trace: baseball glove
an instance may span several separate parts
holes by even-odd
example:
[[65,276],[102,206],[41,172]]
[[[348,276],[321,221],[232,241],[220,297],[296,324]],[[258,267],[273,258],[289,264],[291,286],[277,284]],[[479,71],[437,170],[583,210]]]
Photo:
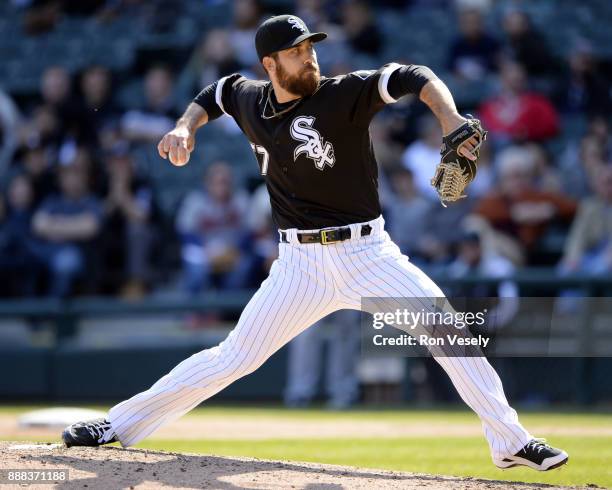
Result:
[[475,178],[477,170],[476,160],[472,161],[459,153],[461,149],[471,138],[476,137],[477,142],[472,152],[478,159],[481,144],[486,138],[487,132],[482,127],[480,121],[467,114],[467,121],[453,132],[444,137],[440,153],[441,161],[436,168],[436,172],[430,183],[435,188],[444,207],[446,202],[452,202],[465,197],[464,191],[468,184]]

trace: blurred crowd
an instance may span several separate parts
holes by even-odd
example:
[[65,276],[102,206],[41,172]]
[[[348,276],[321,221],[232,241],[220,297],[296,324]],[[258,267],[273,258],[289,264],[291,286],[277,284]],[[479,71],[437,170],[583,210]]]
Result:
[[[479,116],[490,135],[482,151],[477,179],[468,187],[468,197],[444,209],[429,183],[439,159],[440,127],[424,105],[410,95],[384,110],[372,124],[371,132],[380,168],[380,193],[389,232],[402,250],[424,269],[460,277],[468,274],[509,275],[524,267],[545,267],[562,274],[579,273],[597,275],[612,273],[612,178],[610,126],[611,98],[609,60],[602,59],[586,38],[569,40],[562,53],[553,49],[520,4],[504,10],[500,18],[492,18],[492,0],[431,1],[299,0],[274,5],[254,0],[235,0],[226,25],[206,29],[181,66],[161,52],[150,64],[119,73],[97,63],[75,73],[61,65],[44,66],[37,94],[15,96],[0,89],[0,266],[2,277],[0,296],[67,296],[79,294],[104,294],[135,298],[164,287],[195,294],[210,288],[228,289],[258,287],[276,256],[277,233],[271,220],[267,193],[257,176],[256,160],[251,160],[248,174],[235,171],[240,162],[219,158],[202,167],[201,178],[192,181],[174,208],[161,205],[159,195],[168,183],[138,165],[136,148],[154,148],[161,136],[173,126],[189,99],[208,83],[237,70],[248,77],[266,78],[254,50],[254,33],[259,22],[269,14],[291,11],[302,17],[312,30],[328,31],[330,38],[316,47],[323,76],[333,76],[356,69],[377,68],[388,62],[412,63],[412,59],[384,59],[385,43],[391,42],[378,18],[381,11],[410,16],[413,9],[445,9],[457,31],[446,47],[446,63],[435,72],[457,90],[486,80],[490,89],[466,103],[458,96],[459,110]],[[142,16],[163,26],[171,9],[182,2],[125,0],[83,2],[64,0],[11,0],[22,15],[24,30],[31,36],[46,35],[63,16],[88,16],[106,23],[121,15]],[[235,137],[238,128],[224,116],[211,124],[218,144]],[[116,97],[122,86],[137,81],[141,89],[134,100]],[[224,2],[202,1],[201,9]],[[208,128],[202,129],[198,142],[206,141]],[[160,158],[156,165],[170,165]]]

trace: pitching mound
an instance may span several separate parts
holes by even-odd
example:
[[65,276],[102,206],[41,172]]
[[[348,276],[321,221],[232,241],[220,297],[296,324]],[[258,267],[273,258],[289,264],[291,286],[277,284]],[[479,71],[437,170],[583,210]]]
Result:
[[[287,462],[174,453],[107,446],[99,448],[66,448],[57,444],[43,444],[0,442],[0,468],[50,470],[65,469],[69,470],[69,481],[56,483],[55,488],[103,489],[116,488],[171,488],[260,489],[357,489],[502,489],[515,488],[519,489],[556,488],[551,486],[415,474],[306,463],[293,463]],[[48,489],[52,486],[48,485],[31,485],[26,488]]]

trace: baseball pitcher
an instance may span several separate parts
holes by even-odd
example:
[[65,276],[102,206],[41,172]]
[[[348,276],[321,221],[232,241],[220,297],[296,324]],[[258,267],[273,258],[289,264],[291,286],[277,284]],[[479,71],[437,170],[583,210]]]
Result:
[[[447,86],[426,66],[389,63],[376,70],[363,70],[329,78],[321,76],[314,45],[328,37],[324,32],[312,33],[301,19],[292,15],[273,16],[261,24],[255,35],[256,50],[270,81],[250,80],[237,73],[227,76],[204,88],[187,108],[174,129],[163,137],[158,146],[159,154],[178,167],[187,164],[194,147],[196,129],[223,115],[232,116],[250,143],[269,192],[273,217],[279,228],[279,255],[266,279],[245,308],[234,330],[217,346],[197,353],[179,364],[147,390],[111,408],[107,418],[77,423],[65,429],[62,435],[67,446],[95,446],[117,441],[124,446],[133,446],[163,425],[179,418],[238,379],[256,370],[276,351],[321,318],[340,309],[361,309],[361,297],[412,297],[416,308],[431,308],[423,298],[445,296],[438,286],[400,252],[385,230],[377,189],[378,171],[368,126],[378,111],[407,94],[415,94],[434,112],[443,130],[441,162],[432,180],[443,204],[464,197],[466,188],[475,175],[479,148],[487,134],[476,119],[459,115]],[[567,463],[568,454],[533,437],[519,422],[516,411],[509,406],[498,375],[484,357],[436,357],[467,405],[480,417],[494,464],[503,469],[519,465],[545,471]]]

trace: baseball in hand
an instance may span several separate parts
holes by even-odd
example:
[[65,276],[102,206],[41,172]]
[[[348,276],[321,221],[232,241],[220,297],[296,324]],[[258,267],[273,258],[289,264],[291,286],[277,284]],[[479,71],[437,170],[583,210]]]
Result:
[[178,167],[186,165],[189,161],[190,155],[190,153],[186,151],[185,152],[181,152],[175,156],[171,150],[170,155],[170,161],[174,166],[178,166]]
[[161,157],[165,159],[169,159],[172,164],[176,166],[182,166],[187,164],[190,158],[190,154],[194,146],[194,136],[188,131],[182,128],[178,128],[166,134],[158,144],[158,151]]

